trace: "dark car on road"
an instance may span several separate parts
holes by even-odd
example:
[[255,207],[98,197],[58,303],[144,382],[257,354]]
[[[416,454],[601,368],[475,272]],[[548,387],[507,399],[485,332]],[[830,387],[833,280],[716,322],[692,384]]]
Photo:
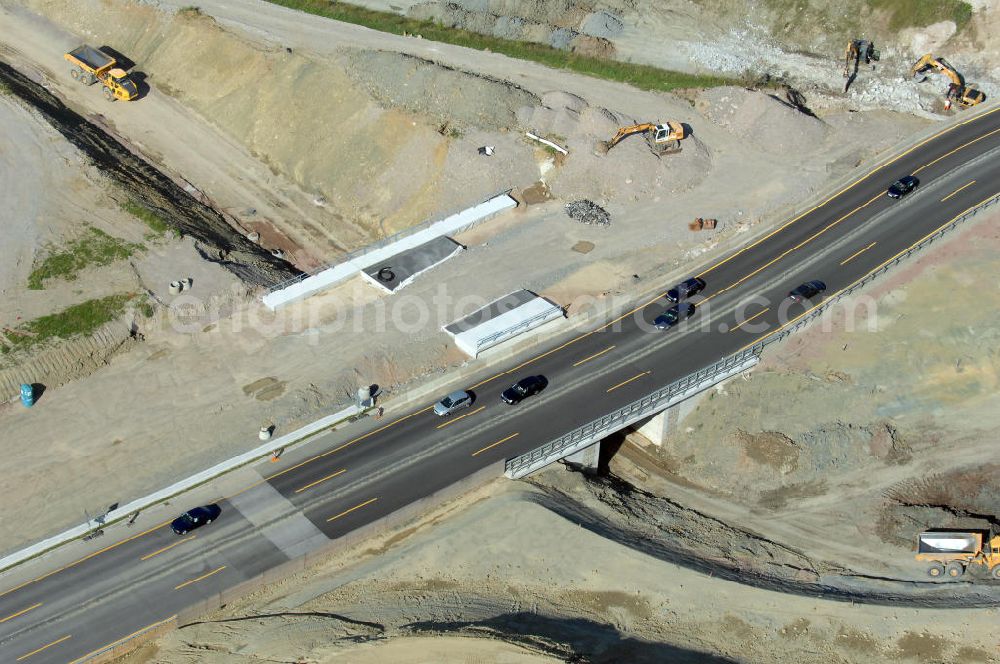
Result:
[[902,178],[893,183],[887,190],[887,194],[890,198],[899,199],[914,190],[919,184],[919,180],[915,177],[911,175]]
[[535,395],[541,392],[548,384],[547,380],[542,376],[529,376],[519,381],[501,393],[500,397],[502,401],[512,405],[517,404],[527,397]]
[[221,509],[217,505],[213,504],[208,506],[197,507],[183,514],[172,522],[171,526],[174,532],[179,535],[183,535],[202,526],[212,523],[221,513]]
[[826,287],[824,282],[817,280],[813,280],[804,283],[789,292],[789,298],[797,303],[811,298],[825,291]]
[[669,301],[675,303],[688,298],[696,294],[705,288],[706,284],[704,280],[696,277],[693,277],[684,281],[667,291],[666,296]]
[[690,303],[680,303],[668,309],[654,320],[654,324],[658,329],[665,330],[674,326],[678,323],[692,316],[695,311],[695,306]]

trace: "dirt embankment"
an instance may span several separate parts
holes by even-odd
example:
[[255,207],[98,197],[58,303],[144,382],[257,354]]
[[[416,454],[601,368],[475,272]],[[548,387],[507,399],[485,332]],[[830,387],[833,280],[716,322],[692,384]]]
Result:
[[201,253],[205,259],[222,265],[248,284],[269,286],[295,276],[298,272],[285,261],[263,250],[232,228],[219,213],[195,199],[168,176],[159,171],[96,125],[65,106],[60,100],[36,83],[0,61],[0,78],[16,96],[35,109],[71,143],[85,155],[135,202],[154,212],[180,233],[196,239],[201,245]]

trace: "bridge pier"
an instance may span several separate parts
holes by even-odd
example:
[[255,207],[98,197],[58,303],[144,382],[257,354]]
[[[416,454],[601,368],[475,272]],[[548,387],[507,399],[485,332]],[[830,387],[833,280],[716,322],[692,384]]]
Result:
[[594,443],[567,456],[562,459],[562,462],[574,469],[587,473],[597,473],[599,469],[599,465],[601,448],[601,440]]
[[632,430],[640,434],[657,446],[661,446],[668,435],[677,432],[682,421],[692,412],[693,412],[709,391],[705,390],[673,405],[645,420],[633,425]]

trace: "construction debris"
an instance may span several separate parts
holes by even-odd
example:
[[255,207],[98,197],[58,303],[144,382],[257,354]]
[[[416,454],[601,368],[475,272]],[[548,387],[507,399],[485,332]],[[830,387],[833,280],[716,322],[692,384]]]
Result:
[[694,231],[699,231],[704,229],[711,230],[717,228],[717,219],[696,218],[695,220],[689,223],[689,230]]
[[610,214],[600,206],[587,199],[570,202],[564,206],[569,217],[584,224],[610,226]]

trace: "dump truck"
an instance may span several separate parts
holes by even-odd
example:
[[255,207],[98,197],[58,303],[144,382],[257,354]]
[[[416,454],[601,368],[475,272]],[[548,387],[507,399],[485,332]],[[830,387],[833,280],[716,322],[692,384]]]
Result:
[[138,90],[135,83],[124,70],[116,66],[117,62],[115,58],[100,50],[87,45],[83,45],[63,55],[65,59],[73,65],[70,72],[73,79],[81,82],[86,85],[91,85],[99,81],[103,84],[103,92],[106,98],[111,101],[118,99],[126,101],[135,99],[138,95]]
[[[971,564],[981,565],[989,570],[990,575],[994,578],[1000,579],[1000,536],[982,532],[931,531],[919,533],[916,560],[930,563],[926,570],[929,577],[936,578],[946,576],[954,579],[962,576]],[[985,539],[987,546],[983,547]]]

